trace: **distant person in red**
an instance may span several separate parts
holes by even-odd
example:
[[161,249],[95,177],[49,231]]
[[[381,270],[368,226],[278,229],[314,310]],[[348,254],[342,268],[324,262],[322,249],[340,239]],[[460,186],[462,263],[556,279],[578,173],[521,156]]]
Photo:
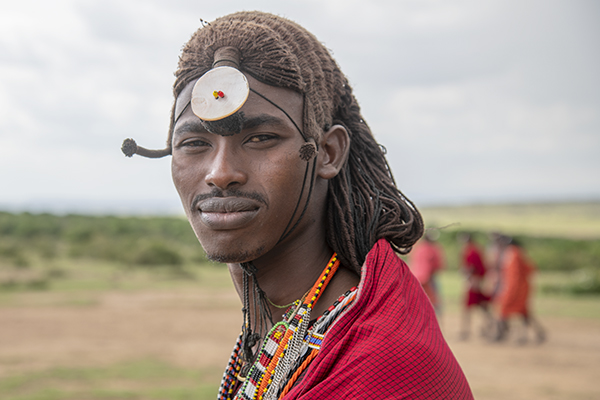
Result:
[[491,331],[493,326],[493,319],[489,309],[490,296],[485,294],[483,291],[484,278],[486,274],[486,268],[483,261],[482,254],[470,234],[465,234],[460,237],[464,244],[461,260],[461,268],[465,277],[466,287],[462,313],[460,338],[464,340],[468,338],[470,334],[471,316],[471,311],[473,307],[478,307],[484,313],[485,323],[482,333],[485,337],[491,335]]
[[439,271],[444,268],[444,264],[443,249],[436,243],[438,232],[427,231],[421,240],[416,243],[410,253],[410,261],[409,265],[413,274],[421,284],[425,292],[429,298],[438,316],[441,314],[441,309],[442,303],[436,276]]
[[533,264],[528,258],[519,242],[511,238],[504,252],[502,259],[502,286],[497,299],[500,320],[498,325],[497,340],[504,340],[508,332],[508,321],[511,316],[516,315],[521,316],[524,326],[521,335],[518,340],[519,344],[527,342],[527,333],[529,327],[533,328],[536,335],[536,340],[539,344],[545,340],[545,331],[541,325],[533,316],[530,309],[529,302],[531,291],[531,285],[530,281],[535,268]]

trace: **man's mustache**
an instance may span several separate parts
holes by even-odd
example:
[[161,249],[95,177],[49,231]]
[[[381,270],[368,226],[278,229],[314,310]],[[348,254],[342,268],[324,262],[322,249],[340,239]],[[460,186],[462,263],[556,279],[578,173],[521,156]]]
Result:
[[236,197],[241,198],[247,198],[263,204],[268,207],[268,202],[262,195],[257,192],[245,192],[237,189],[233,189],[223,190],[219,188],[213,188],[210,192],[197,195],[193,200],[191,206],[191,210],[194,211],[198,209],[198,205],[201,201],[212,198]]

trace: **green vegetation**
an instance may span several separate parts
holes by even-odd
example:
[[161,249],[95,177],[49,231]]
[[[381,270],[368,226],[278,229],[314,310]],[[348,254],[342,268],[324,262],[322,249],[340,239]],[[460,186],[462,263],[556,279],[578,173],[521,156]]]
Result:
[[140,218],[107,216],[99,217],[75,215],[59,216],[47,214],[32,215],[28,213],[16,214],[0,212],[0,235],[2,242],[0,249],[0,256],[12,259],[14,266],[28,266],[31,257],[39,256],[44,259],[52,259],[57,257],[84,258],[112,261],[124,264],[159,265],[181,265],[186,260],[204,262],[204,255],[187,221],[181,218],[165,217]]
[[[34,215],[29,213],[15,214],[0,212],[0,290],[44,290],[66,280],[72,274],[78,275],[80,283],[87,280],[92,284],[104,281],[118,282],[124,274],[131,275],[142,269],[156,275],[185,279],[194,279],[197,272],[196,265],[209,263],[186,219],[172,217],[128,218],[110,216],[102,217],[75,215],[59,216],[47,214]],[[99,267],[96,273],[89,273],[88,279],[82,278],[77,265],[95,265]],[[107,279],[97,279],[107,274],[111,276]]]
[[[15,214],[0,212],[0,291],[29,290],[65,289],[73,285],[90,289],[110,286],[131,287],[144,284],[148,275],[164,279],[197,280],[201,265],[208,265],[206,257],[187,221],[176,217],[132,217],[31,214],[27,213]],[[426,224],[430,228],[453,224],[440,230],[440,242],[444,248],[449,269],[458,269],[459,251],[458,236],[464,232],[470,232],[481,246],[489,246],[488,234],[493,229],[512,235],[520,240],[540,271],[566,271],[569,279],[544,287],[545,291],[575,294],[600,294],[600,203],[583,203],[578,204],[561,204],[443,207],[422,209]]]

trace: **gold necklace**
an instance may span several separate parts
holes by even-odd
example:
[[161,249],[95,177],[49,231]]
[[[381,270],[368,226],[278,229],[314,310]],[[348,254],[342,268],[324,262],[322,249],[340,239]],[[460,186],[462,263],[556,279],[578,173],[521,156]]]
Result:
[[289,307],[297,303],[297,302],[301,302],[303,301],[310,290],[310,288],[301,298],[294,301],[288,304],[284,305],[280,305],[276,304],[269,299],[269,298],[265,296],[266,297],[268,302],[273,306],[280,309],[284,309]]

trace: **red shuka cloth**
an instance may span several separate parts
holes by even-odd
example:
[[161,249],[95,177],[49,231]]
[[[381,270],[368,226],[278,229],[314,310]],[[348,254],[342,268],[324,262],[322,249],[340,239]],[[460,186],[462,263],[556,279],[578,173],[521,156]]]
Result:
[[353,304],[328,331],[318,355],[308,368],[304,376],[283,399],[338,399],[473,399],[467,380],[442,335],[433,309],[421,286],[403,261],[393,252],[389,243],[381,238],[368,254],[362,269],[362,276],[357,296]]
[[469,286],[465,296],[464,303],[465,307],[470,307],[474,305],[486,304],[491,300],[491,296],[484,294],[481,289],[482,281],[486,273],[486,269],[480,252],[476,246],[471,243],[467,243],[464,249],[463,254],[462,266],[465,271],[466,272]]
[[505,250],[503,258],[502,273],[502,289],[499,295],[498,300],[501,318],[505,319],[514,314],[518,314],[528,316],[528,305],[530,293],[530,279],[532,274],[535,270],[534,266],[519,247],[511,245]]
[[473,243],[468,243],[465,247],[463,253],[463,265],[465,269],[473,275],[481,277],[485,276],[486,270],[481,255],[477,247]]

